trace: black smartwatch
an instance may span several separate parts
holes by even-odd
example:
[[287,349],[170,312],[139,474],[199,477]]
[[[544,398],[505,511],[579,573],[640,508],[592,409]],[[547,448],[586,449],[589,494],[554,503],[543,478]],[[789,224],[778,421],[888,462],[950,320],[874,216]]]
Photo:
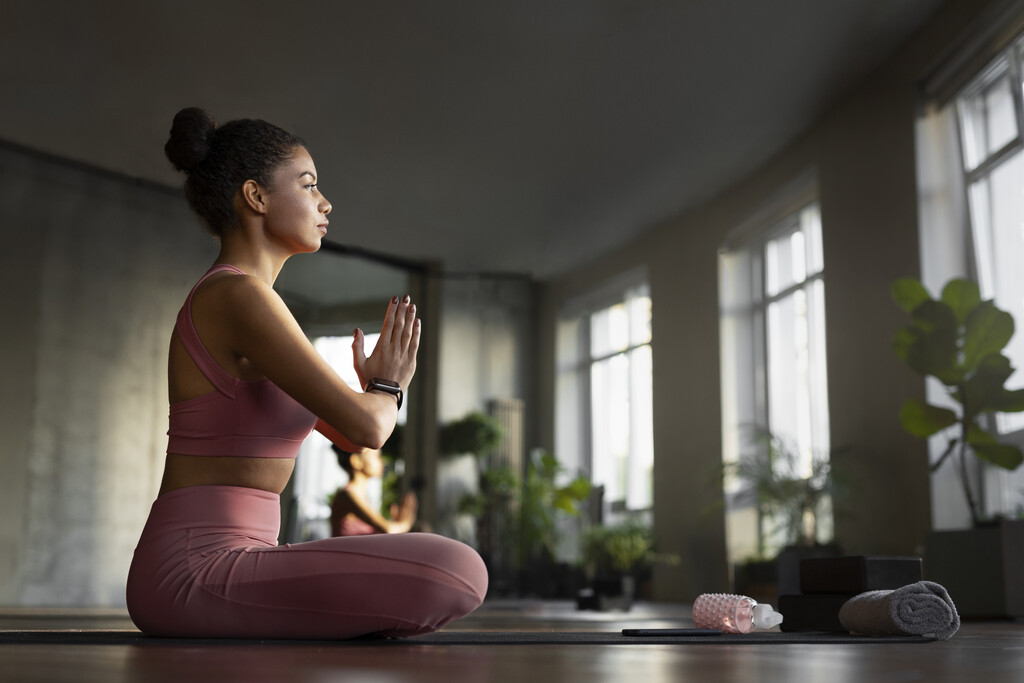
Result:
[[402,388],[398,383],[390,380],[379,378],[373,378],[367,382],[364,388],[364,392],[377,391],[385,392],[392,395],[397,398],[397,405],[399,409],[402,407],[404,395]]

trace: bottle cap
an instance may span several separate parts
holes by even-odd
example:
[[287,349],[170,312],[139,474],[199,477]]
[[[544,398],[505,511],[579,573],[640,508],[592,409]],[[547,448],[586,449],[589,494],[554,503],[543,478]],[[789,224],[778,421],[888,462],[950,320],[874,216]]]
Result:
[[783,615],[775,611],[771,605],[766,603],[760,603],[754,606],[752,613],[752,621],[755,627],[761,629],[767,629],[781,624],[783,620]]

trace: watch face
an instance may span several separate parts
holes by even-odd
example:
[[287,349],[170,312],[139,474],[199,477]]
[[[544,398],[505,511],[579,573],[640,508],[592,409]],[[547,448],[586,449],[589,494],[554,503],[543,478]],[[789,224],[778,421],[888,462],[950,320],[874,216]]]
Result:
[[400,385],[396,382],[379,378],[373,378],[367,384],[363,391],[369,391],[376,390],[391,394],[397,398],[399,410],[403,402],[403,391]]

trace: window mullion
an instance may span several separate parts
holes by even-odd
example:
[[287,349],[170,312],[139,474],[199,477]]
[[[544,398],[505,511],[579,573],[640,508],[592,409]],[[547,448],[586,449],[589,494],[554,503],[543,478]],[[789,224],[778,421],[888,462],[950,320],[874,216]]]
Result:
[[1008,69],[1012,84],[1011,91],[1011,95],[1015,111],[1017,123],[1017,136],[1011,143],[1016,142],[1019,144],[1021,139],[1024,134],[1024,88],[1022,88],[1022,73],[1020,61],[1020,47],[1011,49],[1008,61]]
[[1018,132],[1018,136],[1011,140],[1000,149],[988,156],[984,161],[980,163],[974,168],[965,173],[969,185],[986,176],[991,174],[998,166],[1024,148],[1024,141]]
[[806,287],[815,281],[823,279],[824,271],[821,271],[809,276],[801,282],[792,285],[773,296],[767,297],[763,303],[763,307],[767,309],[768,305],[784,299],[790,296],[796,292]]
[[585,316],[580,328],[579,339],[579,357],[585,360],[579,373],[581,389],[581,394],[579,398],[582,420],[580,437],[583,456],[580,461],[585,462],[588,473],[592,476],[594,471],[593,454],[593,416],[592,381],[591,377],[593,362],[588,360],[591,346],[590,316]]

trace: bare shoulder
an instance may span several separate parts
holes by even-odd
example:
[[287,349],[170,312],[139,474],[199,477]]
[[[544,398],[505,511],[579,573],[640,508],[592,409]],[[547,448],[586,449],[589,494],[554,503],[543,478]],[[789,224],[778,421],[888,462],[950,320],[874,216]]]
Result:
[[203,289],[197,292],[197,296],[202,296],[211,310],[224,319],[230,320],[236,323],[245,318],[251,318],[256,322],[283,316],[292,320],[290,312],[278,293],[269,284],[254,276],[243,274],[226,274],[203,283]]
[[219,300],[225,300],[240,303],[248,302],[255,303],[274,300],[281,301],[280,297],[271,285],[253,275],[233,273],[225,273],[217,277],[212,277],[204,284],[210,295]]

